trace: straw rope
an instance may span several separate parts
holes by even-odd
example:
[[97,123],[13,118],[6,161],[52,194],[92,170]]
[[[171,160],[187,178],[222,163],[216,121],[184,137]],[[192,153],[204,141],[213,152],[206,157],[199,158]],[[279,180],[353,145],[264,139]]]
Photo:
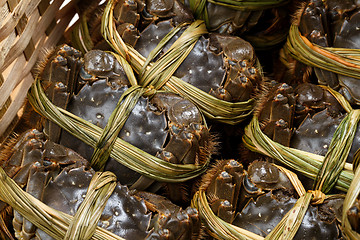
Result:
[[284,47],[285,54],[288,54],[295,59],[305,64],[310,66],[319,68],[335,73],[355,78],[360,79],[360,49],[335,48],[329,47],[322,47],[316,44],[311,43],[306,37],[302,36],[299,30],[298,26],[293,24],[290,29],[288,39]]
[[109,198],[113,192],[116,186],[116,177],[113,173],[109,172],[96,172],[92,179],[90,183],[85,197],[74,216],[64,237],[65,240],[81,239],[86,240],[91,239],[95,232],[98,221],[99,221],[106,204]]

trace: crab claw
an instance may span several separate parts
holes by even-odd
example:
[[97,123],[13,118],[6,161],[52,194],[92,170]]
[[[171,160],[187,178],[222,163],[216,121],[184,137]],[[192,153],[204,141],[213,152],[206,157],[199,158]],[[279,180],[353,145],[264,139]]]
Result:
[[[26,191],[37,199],[41,199],[44,193],[44,188],[48,181],[49,177],[49,173],[44,171],[42,165],[38,162],[34,163],[30,167],[28,175],[28,180],[26,184]],[[33,223],[24,218],[16,211],[14,211],[14,215],[13,224],[15,232],[15,236],[20,239],[31,239],[35,236],[36,227]]]
[[[81,54],[79,51],[65,44],[58,47],[52,52],[51,51],[43,66],[40,66],[40,77],[42,80],[42,85],[44,86],[47,97],[56,105],[65,109],[69,102],[70,96],[78,90],[78,74],[82,63]],[[48,135],[51,140],[56,142],[59,140],[61,132],[61,128],[54,123],[46,121],[44,133]]]
[[137,191],[134,195],[144,200],[147,207],[153,212],[157,213],[153,219],[151,226],[152,229],[148,235],[146,239],[196,239],[200,236],[200,232],[201,224],[199,218],[198,212],[195,208],[188,207],[184,210],[177,206],[167,199],[161,196],[147,192]]
[[240,190],[245,173],[241,164],[234,160],[230,160],[228,161],[220,162],[204,176],[203,181],[206,185],[206,192],[209,197],[210,195],[212,199],[210,205],[213,211],[219,215],[223,219],[227,221],[232,222],[235,216],[235,212],[237,205]]
[[270,100],[265,100],[259,114],[259,120],[265,124],[262,128],[263,132],[272,139],[276,139],[276,141],[286,146],[290,146],[291,131],[293,124],[293,119],[295,108],[295,99],[293,89],[288,85],[284,83],[282,84],[278,84],[273,87],[265,98]]

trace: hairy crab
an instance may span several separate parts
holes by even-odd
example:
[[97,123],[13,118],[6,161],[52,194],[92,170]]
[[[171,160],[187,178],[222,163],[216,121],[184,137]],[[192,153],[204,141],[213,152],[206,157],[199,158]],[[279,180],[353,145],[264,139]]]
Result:
[[[29,130],[21,136],[11,149],[7,149],[8,159],[2,159],[5,171],[22,187],[29,193],[50,207],[74,216],[84,199],[91,179],[95,172],[89,165],[87,161],[74,151],[63,146],[44,139],[44,134],[36,130]],[[200,222],[196,209],[189,207],[183,210],[165,198],[157,195],[145,192],[130,190],[124,185],[118,183],[108,200],[97,225],[125,239],[197,239],[200,235]],[[15,236],[20,239],[53,239],[42,230],[15,211],[13,221]]]
[[[121,65],[112,54],[97,50],[90,51],[81,59],[78,51],[64,44],[56,50],[49,58],[40,75],[41,80],[48,97],[54,104],[64,108],[83,119],[101,128],[105,127],[121,96],[130,88],[128,79]],[[208,161],[213,145],[210,134],[198,109],[190,102],[173,93],[159,91],[152,93],[148,96],[140,96],[119,133],[119,137],[128,143],[151,155],[155,156],[173,164],[191,164],[200,165]],[[44,131],[51,140],[73,149],[90,161],[94,149],[72,136],[75,134],[63,131],[54,123],[47,121],[44,127]],[[114,172],[122,184],[126,184],[138,189],[145,189],[151,185],[153,181],[120,164],[116,159],[109,158],[103,169]],[[181,201],[181,190],[169,183],[167,187],[170,195],[174,201]],[[159,183],[155,183],[154,189],[159,188]]]
[[[343,64],[348,68],[358,69],[358,63],[353,61],[352,56],[357,54],[350,51],[356,52],[360,47],[359,42],[358,25],[359,19],[359,5],[357,1],[348,1],[328,0],[326,1],[312,0],[304,3],[298,12],[293,24],[295,30],[298,27],[299,33],[293,34],[302,38],[303,42],[316,52],[315,54],[322,56],[324,63],[335,64],[335,66],[332,70],[324,68],[326,65],[318,65],[318,59],[315,64],[322,67],[316,67],[310,62],[305,62],[297,57],[302,53],[295,48],[290,50],[289,44],[284,48],[286,53],[291,52],[291,56],[300,61],[295,63],[291,68],[292,76],[296,78],[296,81],[311,81],[328,86],[342,93],[351,104],[359,105],[360,101],[360,95],[357,89],[358,79],[355,75],[347,75],[346,70],[335,67]],[[295,37],[291,39],[295,42]],[[341,55],[342,51],[346,55]],[[351,52],[346,54],[347,50]]]
[[[311,188],[309,184],[314,184],[314,190],[322,192],[326,194],[331,192],[334,187],[342,191],[347,192],[354,177],[354,163],[358,158],[358,147],[360,111],[352,107],[341,94],[328,87],[311,84],[300,84],[294,89],[286,83],[278,84],[275,82],[264,95],[258,106],[258,110],[249,124],[245,129],[245,133],[243,137],[243,144],[251,151],[263,154],[289,167],[306,178],[302,179],[307,187]],[[310,179],[315,180],[313,183]]]
[[[300,84],[294,89],[289,85],[285,83],[275,83],[274,85],[264,97],[262,105],[259,111],[259,120],[262,125],[262,131],[273,140],[283,145],[324,156],[329,148],[329,146],[335,131],[346,115],[346,111],[334,96],[328,91],[320,86],[308,83]],[[360,148],[359,141],[359,130],[356,130],[355,137],[348,157],[347,162],[352,163],[355,152]]]
[[[261,236],[266,237],[278,224],[281,220],[292,208],[298,198],[297,192],[285,171],[265,161],[255,161],[251,163],[246,171],[241,164],[234,160],[221,160],[203,176],[202,183],[200,187],[201,191],[205,192],[208,203],[213,213],[221,219],[231,224]],[[340,239],[339,229],[337,225],[337,221],[339,214],[339,209],[344,199],[340,197],[335,199],[327,200],[322,205],[312,206],[310,205],[294,238],[295,239]],[[208,228],[210,234],[216,237],[217,233],[215,228],[211,227],[212,224],[205,218],[205,224]],[[195,198],[194,199],[193,206],[197,205]],[[200,210],[200,216],[203,217]]]

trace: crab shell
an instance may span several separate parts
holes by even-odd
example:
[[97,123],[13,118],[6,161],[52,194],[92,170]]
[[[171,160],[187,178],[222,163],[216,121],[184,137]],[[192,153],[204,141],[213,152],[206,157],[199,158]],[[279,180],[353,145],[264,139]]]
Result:
[[[180,78],[184,81],[220,99],[233,102],[246,101],[250,99],[261,80],[261,77],[256,67],[256,59],[253,47],[246,41],[238,37],[215,34],[209,34],[208,38],[202,35],[190,53],[175,72],[174,76]],[[154,24],[149,25],[140,35],[140,37],[135,47],[143,56],[147,57],[165,35],[172,29],[174,24],[171,20],[167,20]],[[172,44],[182,33],[178,33],[165,45],[162,52],[166,52]]]
[[[285,174],[272,164],[262,161],[255,161],[248,166],[248,172],[244,170],[241,164],[233,160],[221,160],[203,177],[203,183],[200,188],[205,191],[212,209],[215,214],[222,219],[234,225],[255,233],[261,236],[266,237],[292,207],[297,200],[294,189],[290,181]],[[336,214],[342,204],[342,199],[319,206],[310,206],[294,239],[304,239],[308,238],[315,239],[339,239],[339,230],[336,223]]]
[[[5,161],[5,170],[18,169],[17,174],[13,175],[14,179],[26,189],[26,191],[50,207],[68,214],[74,215],[84,199],[91,179],[95,172],[88,166],[88,162],[75,152],[60,145],[44,139],[44,135],[36,130],[30,130],[20,138],[9,161]],[[196,209],[188,208],[183,210],[165,198],[157,195],[144,192],[129,191],[127,187],[118,183],[108,201],[97,225],[127,239],[162,239],[168,237],[175,239],[186,239],[199,236],[200,226]],[[20,239],[53,239],[15,211],[13,222],[16,237]],[[20,172],[23,177],[19,179]]]
[[[299,11],[297,20],[301,34],[309,39],[313,43],[325,47],[343,48],[356,49],[360,49],[360,36],[357,29],[360,20],[359,7],[357,1],[346,1],[333,0],[325,1],[313,0],[308,3]],[[313,68],[319,83],[328,86],[337,90],[343,94],[351,104],[360,104],[360,93],[357,88],[359,79],[345,76],[317,68]]]

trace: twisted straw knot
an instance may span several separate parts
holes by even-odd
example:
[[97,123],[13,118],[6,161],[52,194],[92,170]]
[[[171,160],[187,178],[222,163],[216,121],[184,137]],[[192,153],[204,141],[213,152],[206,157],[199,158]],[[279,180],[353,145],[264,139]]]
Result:
[[143,94],[144,97],[151,97],[156,94],[157,91],[153,85],[149,85],[151,86],[147,86],[144,93]]
[[312,200],[311,200],[313,205],[315,205],[322,204],[324,201],[326,197],[326,195],[322,192],[319,190],[309,190],[310,194],[311,192],[313,196]]

